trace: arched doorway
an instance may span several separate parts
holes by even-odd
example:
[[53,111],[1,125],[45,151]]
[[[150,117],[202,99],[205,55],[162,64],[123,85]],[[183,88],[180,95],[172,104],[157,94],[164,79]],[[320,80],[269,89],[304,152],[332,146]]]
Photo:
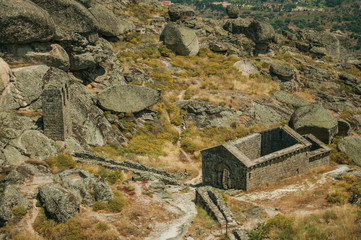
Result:
[[228,167],[224,164],[218,164],[216,167],[217,186],[217,187],[225,189],[229,189],[232,187],[231,180],[231,173]]

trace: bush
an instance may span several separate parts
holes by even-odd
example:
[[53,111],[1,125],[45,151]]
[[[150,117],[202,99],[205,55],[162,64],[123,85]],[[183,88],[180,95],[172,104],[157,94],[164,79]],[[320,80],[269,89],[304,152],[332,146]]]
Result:
[[108,170],[104,168],[101,168],[97,173],[100,177],[106,180],[111,185],[116,183],[124,179],[124,177],[121,171],[115,170]]
[[120,212],[128,206],[128,202],[123,198],[121,196],[117,196],[109,200],[108,204],[107,209],[112,212]]
[[15,207],[14,207],[12,211],[15,216],[23,216],[27,213],[27,209],[25,207],[21,206],[17,206]]
[[99,222],[96,226],[97,229],[101,231],[105,231],[109,229],[109,227],[107,223]]
[[98,201],[95,201],[93,204],[93,210],[96,211],[103,210],[107,208],[107,203]]
[[76,163],[72,156],[68,154],[61,153],[56,156],[49,157],[46,161],[47,164],[53,169],[62,170],[75,168],[76,167]]

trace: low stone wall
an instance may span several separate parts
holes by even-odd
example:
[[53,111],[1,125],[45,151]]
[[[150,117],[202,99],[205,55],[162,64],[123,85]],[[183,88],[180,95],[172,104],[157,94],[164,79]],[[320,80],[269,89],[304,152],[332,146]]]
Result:
[[226,227],[227,226],[231,227],[232,226],[236,226],[237,224],[233,217],[233,215],[231,211],[227,206],[222,195],[216,190],[211,187],[207,186],[205,187],[200,187],[196,189],[196,203],[200,205],[206,210],[208,214],[216,220],[218,221],[222,228]]
[[128,171],[131,171],[141,176],[145,176],[154,177],[160,180],[166,184],[177,185],[182,185],[182,183],[178,181],[181,177],[180,175],[170,173],[164,170],[158,169],[148,166],[144,164],[132,162],[128,160],[123,161],[119,161],[109,158],[100,155],[96,153],[86,152],[76,152],[72,154],[78,162],[82,162],[87,163],[91,162],[95,164],[100,165],[109,169],[116,169]]

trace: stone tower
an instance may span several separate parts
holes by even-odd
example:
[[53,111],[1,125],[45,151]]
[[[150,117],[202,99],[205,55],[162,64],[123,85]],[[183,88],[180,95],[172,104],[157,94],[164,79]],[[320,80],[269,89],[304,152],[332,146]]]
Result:
[[43,116],[44,134],[48,137],[54,140],[59,140],[64,141],[72,132],[72,124],[70,110],[70,104],[68,86],[68,82],[62,83],[60,82],[50,81],[45,87],[43,92],[42,105]]

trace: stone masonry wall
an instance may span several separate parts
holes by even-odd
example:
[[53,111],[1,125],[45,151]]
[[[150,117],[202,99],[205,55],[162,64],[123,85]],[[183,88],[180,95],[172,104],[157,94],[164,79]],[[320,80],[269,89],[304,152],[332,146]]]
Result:
[[222,145],[214,148],[205,150],[201,152],[202,156],[202,172],[203,184],[221,188],[223,187],[217,180],[217,168],[224,166],[223,167],[227,168],[230,174],[231,188],[242,189],[246,189],[246,182],[247,170],[245,166],[232,154],[226,149]]
[[293,176],[307,172],[309,168],[308,159],[308,151],[309,147],[295,152],[286,153],[270,161],[265,162],[260,165],[253,167],[249,169],[247,184],[247,190],[259,186],[272,182],[274,182],[282,178]]
[[62,84],[57,85],[50,85],[46,86],[42,96],[42,108],[43,116],[44,134],[50,138],[56,140],[60,140],[64,141],[66,137],[70,135],[72,131],[71,130],[72,128],[70,112],[70,105],[69,96],[67,90],[67,86]]
[[297,141],[285,131],[282,129],[278,128],[274,128],[263,132],[261,134],[262,137],[261,142],[261,156],[264,156],[271,153],[284,149],[293,145],[297,144]]
[[250,136],[244,141],[240,142],[239,144],[235,144],[235,146],[251,160],[258,158],[261,156],[261,134],[258,133]]

